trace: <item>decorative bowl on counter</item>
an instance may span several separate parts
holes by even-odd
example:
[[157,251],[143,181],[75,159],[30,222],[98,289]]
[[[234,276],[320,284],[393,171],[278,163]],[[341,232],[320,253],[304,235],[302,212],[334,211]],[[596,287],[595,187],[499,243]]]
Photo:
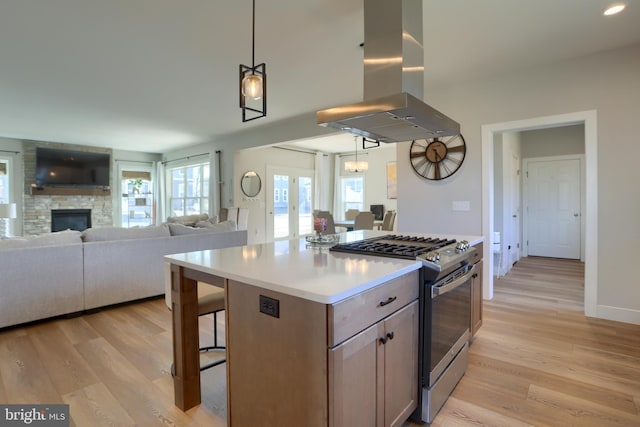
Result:
[[330,234],[326,235],[322,234],[319,234],[315,236],[306,236],[305,239],[307,243],[307,246],[318,247],[329,247],[339,243],[340,239],[340,234]]

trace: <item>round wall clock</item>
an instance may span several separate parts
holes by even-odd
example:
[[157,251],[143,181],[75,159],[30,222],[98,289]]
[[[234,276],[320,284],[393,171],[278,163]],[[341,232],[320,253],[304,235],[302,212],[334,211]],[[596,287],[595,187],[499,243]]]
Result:
[[415,172],[422,177],[431,180],[442,180],[454,174],[460,167],[465,159],[466,151],[466,143],[461,133],[455,136],[412,141],[409,155],[411,164]]

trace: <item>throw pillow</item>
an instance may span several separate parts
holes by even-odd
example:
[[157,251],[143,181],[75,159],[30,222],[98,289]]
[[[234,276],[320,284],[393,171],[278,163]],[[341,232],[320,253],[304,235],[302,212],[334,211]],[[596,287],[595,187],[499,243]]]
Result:
[[205,221],[209,219],[209,215],[205,213],[203,214],[196,214],[192,215],[180,216],[168,217],[166,222],[169,223],[184,224],[182,225],[194,226],[197,222],[201,221]]

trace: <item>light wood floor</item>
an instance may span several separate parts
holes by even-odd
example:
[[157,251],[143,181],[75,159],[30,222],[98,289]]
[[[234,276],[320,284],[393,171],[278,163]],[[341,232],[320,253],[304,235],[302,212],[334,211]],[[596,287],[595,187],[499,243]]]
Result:
[[471,345],[468,371],[456,388],[432,426],[581,426],[640,426],[640,326],[587,318],[583,314],[584,282],[583,264],[577,261],[530,257],[523,258],[507,276],[494,282],[494,299],[484,303],[484,323]]
[[[640,326],[585,318],[582,313],[583,285],[583,264],[574,261],[525,258],[505,277],[495,281],[495,299],[484,304],[484,324],[471,346],[469,369],[432,425],[440,426],[640,426]],[[170,314],[162,298],[106,310],[77,318],[56,320],[0,332],[0,403],[70,403],[73,426],[161,425],[176,426],[226,426],[225,367],[221,365],[203,373],[203,404],[184,413],[173,406],[173,388],[169,368],[171,361],[171,333]],[[201,318],[201,343],[212,343],[212,319]]]

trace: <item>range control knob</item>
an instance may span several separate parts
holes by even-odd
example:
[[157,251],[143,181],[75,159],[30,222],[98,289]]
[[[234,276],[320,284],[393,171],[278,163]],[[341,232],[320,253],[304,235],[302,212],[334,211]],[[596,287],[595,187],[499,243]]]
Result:
[[470,246],[468,241],[464,240],[462,240],[456,244],[456,249],[455,247],[456,252],[463,252],[469,249]]
[[425,255],[425,259],[428,261],[432,262],[436,262],[440,260],[440,254],[437,252],[430,252]]

